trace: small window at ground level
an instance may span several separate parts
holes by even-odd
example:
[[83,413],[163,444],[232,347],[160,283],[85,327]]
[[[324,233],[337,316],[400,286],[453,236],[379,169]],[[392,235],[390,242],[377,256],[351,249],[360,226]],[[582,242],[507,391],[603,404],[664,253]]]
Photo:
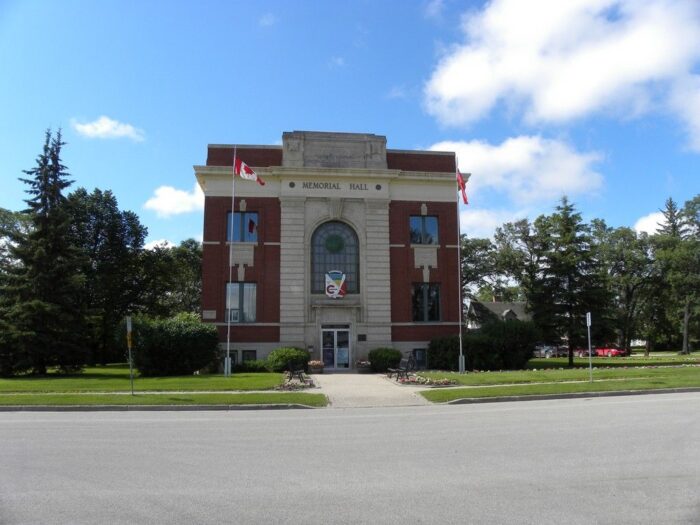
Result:
[[422,283],[420,284],[414,284],[412,288],[412,319],[416,322],[440,321],[440,288],[439,284]]
[[410,240],[411,244],[438,244],[438,218],[434,216],[410,216]]
[[242,353],[242,362],[244,363],[248,361],[253,361],[257,360],[257,351],[255,350],[243,350]]
[[233,323],[248,323],[255,322],[256,318],[256,283],[228,283],[226,294],[226,310],[227,320]]
[[257,242],[258,238],[258,212],[236,212],[233,215],[233,224],[231,223],[232,217],[231,211],[227,213],[227,232],[226,237],[227,241],[240,242]]

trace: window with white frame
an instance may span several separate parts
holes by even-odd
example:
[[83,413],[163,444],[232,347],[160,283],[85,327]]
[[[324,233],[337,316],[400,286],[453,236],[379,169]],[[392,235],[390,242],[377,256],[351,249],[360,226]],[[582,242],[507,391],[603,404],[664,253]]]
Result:
[[227,283],[226,298],[226,310],[227,320],[233,323],[251,323],[256,321],[256,283],[243,282]]
[[240,242],[257,242],[258,238],[258,230],[259,220],[257,212],[236,212],[232,215],[229,211],[227,215],[226,237],[227,241]]

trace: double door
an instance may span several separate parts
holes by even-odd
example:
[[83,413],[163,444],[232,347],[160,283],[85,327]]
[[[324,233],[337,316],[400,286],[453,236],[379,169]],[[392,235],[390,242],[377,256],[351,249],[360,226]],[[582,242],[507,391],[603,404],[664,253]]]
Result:
[[342,327],[323,327],[321,332],[322,350],[324,367],[335,369],[350,369],[350,331],[347,325]]

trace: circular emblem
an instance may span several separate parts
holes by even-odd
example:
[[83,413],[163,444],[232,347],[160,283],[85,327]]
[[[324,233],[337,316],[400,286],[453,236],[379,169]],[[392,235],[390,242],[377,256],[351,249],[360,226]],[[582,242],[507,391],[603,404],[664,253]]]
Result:
[[294,188],[295,187],[295,183],[293,182],[289,182],[289,186],[290,188]]
[[331,253],[338,253],[344,249],[344,241],[341,236],[336,234],[332,234],[327,237],[324,244],[327,251]]

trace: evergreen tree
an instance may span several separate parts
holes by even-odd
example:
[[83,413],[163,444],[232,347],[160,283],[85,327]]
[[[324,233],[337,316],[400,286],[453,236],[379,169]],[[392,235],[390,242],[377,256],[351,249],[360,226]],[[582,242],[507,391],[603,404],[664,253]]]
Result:
[[683,214],[673,199],[670,197],[666,200],[664,209],[660,210],[663,214],[664,218],[664,223],[659,223],[658,234],[668,236],[674,238],[683,238],[687,232],[687,228]]
[[90,194],[83,187],[68,195],[69,210],[72,218],[71,232],[73,243],[80,248],[83,256],[82,272],[85,276],[85,285],[83,290],[82,301],[88,313],[84,334],[86,345],[90,350],[90,362],[106,363],[122,360],[121,349],[116,345],[115,332],[121,320],[137,306],[142,291],[139,276],[139,258],[147,231],[133,212],[119,210],[117,201],[112,192],[96,189]]
[[610,301],[602,266],[597,259],[588,227],[581,221],[581,216],[567,199],[563,198],[554,215],[537,218],[536,225],[539,236],[546,238],[543,263],[540,269],[540,278],[532,298],[533,320],[547,331],[553,331],[569,343],[569,365],[573,367],[573,349],[586,343],[586,313],[591,311],[596,321],[591,335],[598,340],[603,340],[611,336]]
[[71,183],[66,167],[61,162],[61,149],[63,145],[60,130],[54,138],[48,130],[42,152],[38,155],[35,168],[23,172],[28,176],[20,179],[28,185],[27,213],[31,221],[30,231],[24,235],[18,235],[8,251],[16,263],[8,268],[3,277],[0,293],[0,316],[7,334],[0,339],[0,361],[4,363],[3,373],[7,374],[28,369],[37,374],[45,374],[49,366],[57,366],[65,372],[80,369],[84,362],[84,353],[80,344],[80,332],[83,314],[79,299],[82,286],[82,277],[79,272],[80,258],[78,250],[70,242],[70,217],[63,192]]

